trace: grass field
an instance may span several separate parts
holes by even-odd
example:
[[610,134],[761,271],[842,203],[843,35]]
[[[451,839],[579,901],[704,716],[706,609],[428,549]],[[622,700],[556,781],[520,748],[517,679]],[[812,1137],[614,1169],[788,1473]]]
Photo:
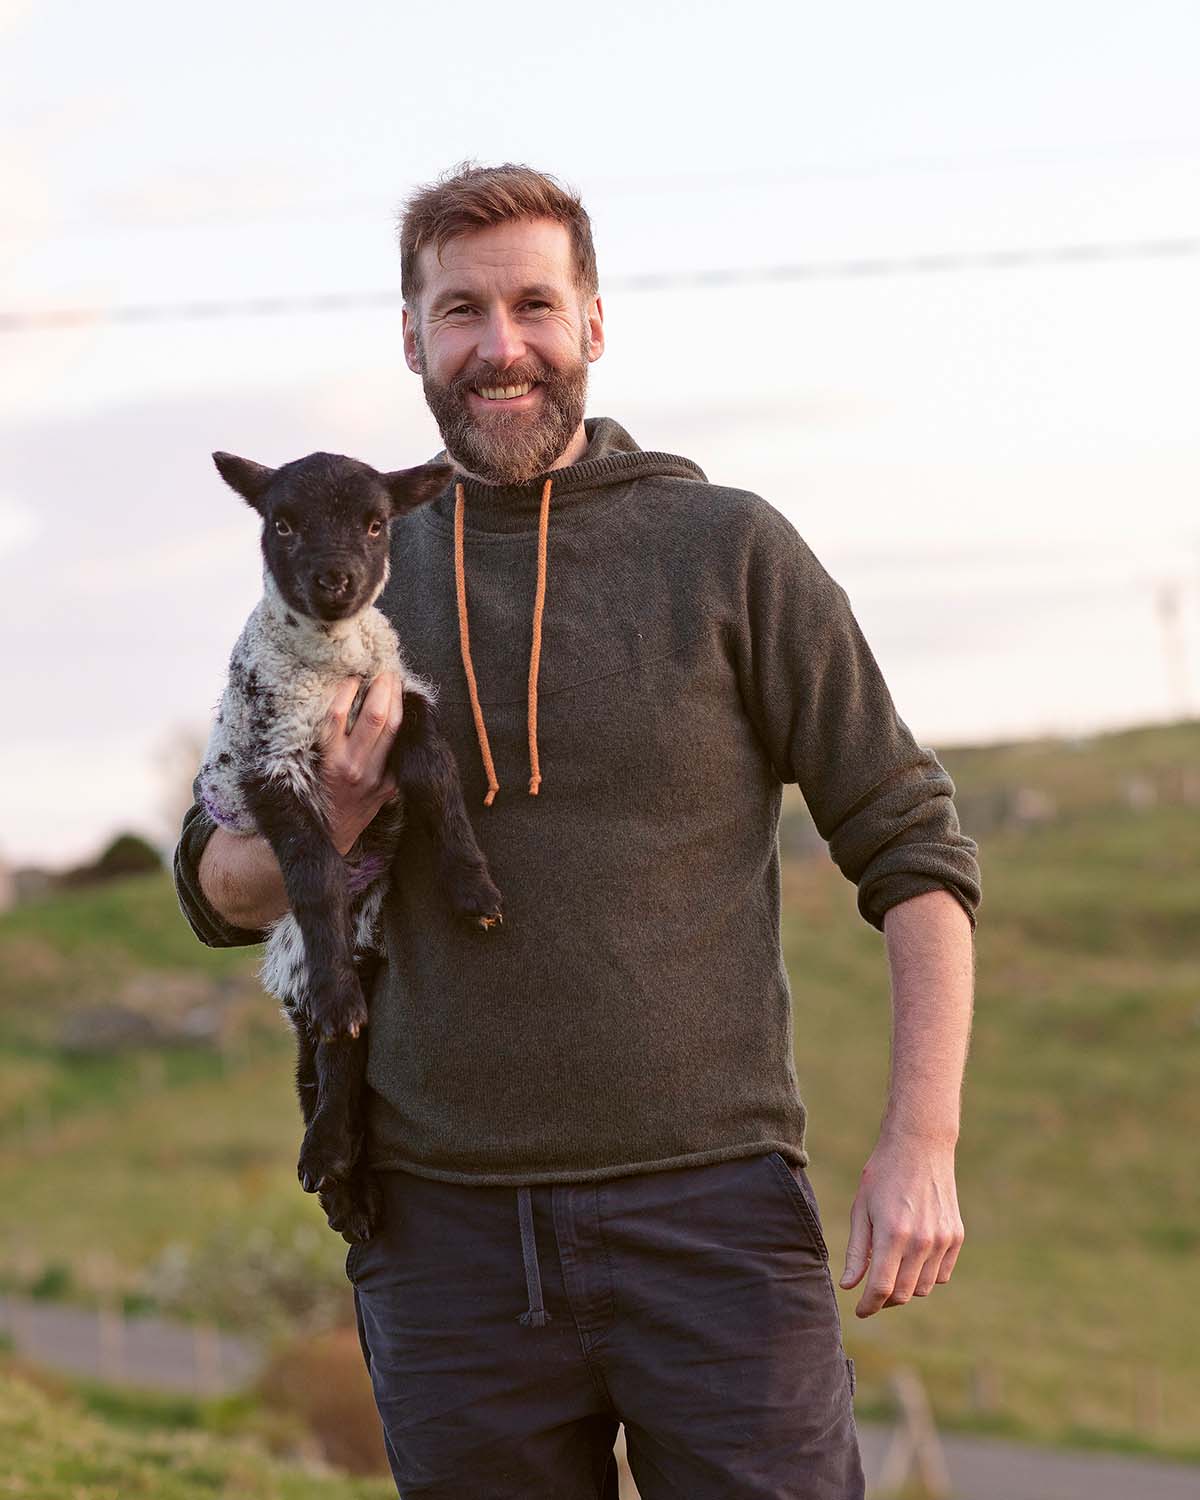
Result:
[[[887,1369],[903,1360],[922,1370],[941,1421],[1041,1439],[1140,1447],[1200,1459],[1200,1208],[1193,1146],[1200,1129],[1200,804],[1187,801],[1187,768],[1200,766],[1200,724],[1186,724],[1065,743],[945,751],[966,831],[979,839],[985,887],[977,937],[977,1004],[958,1161],[966,1244],[952,1283],[925,1299],[861,1322],[852,1315],[858,1292],[840,1295],[848,1349],[858,1363],[860,1412],[883,1410]],[[130,1298],[270,1331],[345,1313],[344,1248],[294,1181],[298,1120],[290,1076],[291,1044],[271,1002],[252,984],[252,952],[210,952],[191,938],[166,877],[148,877],[21,907],[0,918],[0,1195],[6,1206],[0,1273],[11,1285],[43,1284],[85,1300],[108,1282]],[[884,940],[856,915],[853,889],[824,855],[785,868],[785,949],[795,997],[797,1067],[809,1115],[810,1167],[838,1275],[857,1175],[875,1141],[887,1074],[889,1005]],[[200,973],[228,983],[225,1045],[82,1058],[59,1045],[68,1012],[106,999],[144,970],[164,978]],[[994,812],[1020,786],[1056,800],[1053,819],[1022,825]],[[245,1489],[247,1496],[325,1494],[325,1489]],[[1129,777],[1143,786],[1130,806]],[[787,817],[805,816],[793,795]]]
[[[1074,748],[1057,743],[958,751],[944,757],[966,807],[1020,784],[1056,798],[1058,818],[1028,827],[999,827],[979,837],[985,892],[976,936],[977,998],[958,1159],[959,1194],[968,1237],[952,1282],[922,1302],[857,1321],[851,1309],[859,1293],[841,1297],[848,1347],[859,1363],[864,1411],[879,1397],[879,1375],[897,1358],[922,1370],[942,1421],[1071,1441],[1156,1446],[1200,1458],[1200,1209],[1195,1150],[1200,1124],[1200,805],[1172,802],[1181,768],[1200,768],[1200,727],[1193,724],[1107,736]],[[828,862],[810,861],[787,870],[785,944],[796,1002],[797,1071],[809,1112],[810,1171],[821,1202],[836,1272],[841,1269],[856,1178],[875,1140],[887,1077],[888,987],[883,938],[853,916],[853,889]],[[1134,812],[1121,791],[1135,772],[1160,788],[1157,804]],[[971,1396],[972,1381],[993,1392],[990,1417]]]
[[395,1486],[388,1480],[354,1480],[272,1460],[256,1445],[198,1430],[165,1431],[158,1427],[101,1417],[69,1392],[49,1389],[0,1362],[0,1450],[4,1455],[2,1492],[32,1500],[173,1500],[210,1500],[213,1495],[235,1496],[240,1500],[394,1500]]

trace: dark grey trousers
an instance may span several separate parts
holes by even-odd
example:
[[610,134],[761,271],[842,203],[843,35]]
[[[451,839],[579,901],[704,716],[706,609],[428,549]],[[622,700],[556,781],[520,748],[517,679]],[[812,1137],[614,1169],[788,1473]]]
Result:
[[853,1365],[847,1360],[817,1205],[807,1174],[773,1151],[724,1162],[585,1183],[513,1188],[465,1186],[394,1172],[381,1174],[385,1206],[381,1229],[347,1256],[361,1338],[399,1495],[411,1500],[617,1500],[614,1439],[623,1422],[630,1465],[643,1500],[862,1500],[864,1485],[852,1405]]

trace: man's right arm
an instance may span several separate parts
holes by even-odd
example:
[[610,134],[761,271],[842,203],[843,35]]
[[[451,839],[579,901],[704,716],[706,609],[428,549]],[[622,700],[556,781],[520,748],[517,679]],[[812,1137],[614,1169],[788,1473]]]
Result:
[[[264,941],[266,927],[290,910],[280,866],[268,841],[260,835],[235,834],[217,825],[198,802],[198,780],[192,789],[196,800],[184,819],[174,858],[174,880],[181,911],[199,940],[212,947],[246,946]],[[388,753],[401,720],[402,704],[398,678],[386,672],[377,678],[366,695],[352,733],[346,733],[346,720],[360,683],[358,677],[345,680],[333,702],[322,739],[322,773],[331,812],[330,836],[343,856],[378,812],[396,793],[396,784],[387,766]]]
[[200,886],[209,903],[222,918],[239,928],[261,930],[285,914],[290,905],[279,864],[269,843],[260,835],[239,835],[217,826],[204,848],[198,872]]

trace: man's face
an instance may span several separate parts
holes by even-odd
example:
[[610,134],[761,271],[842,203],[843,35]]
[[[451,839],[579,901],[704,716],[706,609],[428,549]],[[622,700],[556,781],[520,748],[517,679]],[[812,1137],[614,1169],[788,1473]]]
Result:
[[587,297],[575,283],[570,238],[565,225],[539,219],[502,224],[456,237],[445,245],[440,260],[433,245],[419,252],[423,283],[417,306],[403,312],[406,362],[422,377],[426,400],[437,422],[449,456],[466,472],[492,484],[518,484],[580,456],[588,366],[604,351],[601,299]]

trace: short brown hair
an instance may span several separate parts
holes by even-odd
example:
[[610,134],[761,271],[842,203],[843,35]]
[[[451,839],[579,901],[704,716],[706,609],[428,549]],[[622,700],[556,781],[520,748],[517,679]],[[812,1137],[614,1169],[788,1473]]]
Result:
[[522,164],[509,163],[487,168],[465,160],[433,183],[418,187],[405,202],[399,216],[402,295],[411,303],[422,290],[418,255],[427,244],[434,244],[439,254],[447,242],[459,235],[511,221],[546,218],[564,225],[570,234],[577,286],[590,297],[598,292],[598,275],[589,217],[578,195],[552,177]]

